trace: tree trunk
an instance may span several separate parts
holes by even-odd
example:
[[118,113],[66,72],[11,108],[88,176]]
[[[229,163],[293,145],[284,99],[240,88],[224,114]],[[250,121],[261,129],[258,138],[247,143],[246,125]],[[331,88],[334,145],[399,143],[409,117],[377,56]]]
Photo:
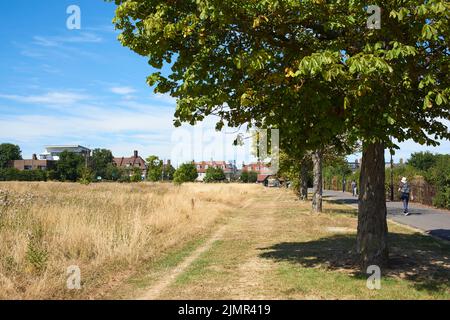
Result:
[[387,225],[387,217],[385,186],[385,171],[384,148],[383,143],[363,143],[363,155],[359,185],[360,187],[358,218],[357,243],[357,251],[360,257],[360,264],[364,271],[371,265],[376,265],[381,268],[386,267],[388,262]]
[[312,208],[313,212],[322,212],[322,190],[323,192],[322,185],[322,162],[323,154],[322,150],[317,150],[312,153],[313,169],[313,191]]
[[301,164],[300,181],[300,199],[304,201],[306,201],[308,197],[308,170],[307,161],[305,160],[303,160]]

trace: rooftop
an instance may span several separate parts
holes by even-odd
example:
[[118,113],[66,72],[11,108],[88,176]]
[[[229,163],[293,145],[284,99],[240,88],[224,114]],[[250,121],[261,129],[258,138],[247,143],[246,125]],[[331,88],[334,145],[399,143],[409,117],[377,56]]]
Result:
[[90,149],[80,145],[48,145],[44,147],[47,149],[56,148],[60,149],[61,148],[78,148],[87,150],[91,150]]

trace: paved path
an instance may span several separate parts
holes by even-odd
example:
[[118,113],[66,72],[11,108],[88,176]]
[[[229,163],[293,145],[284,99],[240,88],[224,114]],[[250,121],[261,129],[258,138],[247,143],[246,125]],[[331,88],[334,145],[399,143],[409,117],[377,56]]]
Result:
[[[405,217],[403,214],[402,202],[387,202],[388,218],[394,221],[422,230],[430,234],[450,241],[450,212],[446,210],[442,210],[429,207],[414,203],[410,203],[409,207],[410,215]],[[352,196],[350,193],[337,191],[325,190],[324,193],[324,199],[334,200],[340,203],[345,203],[357,208],[358,204],[358,199]]]

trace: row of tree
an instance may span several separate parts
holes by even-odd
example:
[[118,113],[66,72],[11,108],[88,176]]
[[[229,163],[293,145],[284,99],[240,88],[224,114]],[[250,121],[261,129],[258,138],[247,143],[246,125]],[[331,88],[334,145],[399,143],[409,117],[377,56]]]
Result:
[[[388,251],[385,188],[385,148],[395,149],[394,138],[398,141],[412,139],[421,144],[437,145],[437,139],[450,138],[450,132],[442,120],[450,118],[449,55],[449,6],[446,0],[377,1],[381,9],[381,29],[368,28],[367,1],[266,1],[228,0],[209,2],[116,0],[115,26],[121,33],[119,41],[147,59],[152,68],[161,69],[166,64],[172,67],[152,73],[146,81],[159,93],[168,93],[178,100],[174,124],[179,127],[183,121],[194,124],[209,115],[220,117],[216,127],[219,131],[226,123],[230,126],[246,125],[281,129],[281,147],[300,170],[305,155],[310,152],[315,172],[321,171],[324,149],[331,146],[341,149],[343,141],[361,141],[363,158],[360,179],[360,198],[356,249],[363,269],[370,265],[388,266]],[[321,188],[320,175],[314,175],[315,205],[320,206]]]
[[86,158],[83,155],[67,151],[62,152],[59,156],[59,161],[57,161],[54,167],[46,171],[38,170],[30,170],[20,171],[11,167],[11,162],[15,160],[22,160],[20,147],[16,145],[8,143],[2,143],[0,146],[0,180],[37,181],[48,180],[71,181],[79,181],[87,183],[97,180],[99,177],[105,180],[125,182],[130,181],[142,181],[142,170],[138,168],[125,168],[117,167],[113,162],[113,156],[111,151],[106,149],[95,149],[90,157]]
[[[113,162],[113,155],[110,150],[97,148],[93,150],[92,155],[86,159],[83,155],[67,151],[62,152],[59,156],[59,160],[54,168],[45,172],[38,170],[32,170],[20,171],[9,167],[12,160],[22,160],[20,147],[16,145],[3,142],[0,146],[0,180],[36,181],[49,180],[72,181],[80,181],[84,183],[88,183],[99,180],[126,182],[137,182],[142,180],[142,169],[133,167],[127,168],[116,166]],[[196,180],[198,176],[195,165],[191,163],[182,164],[177,170],[169,163],[165,164],[157,155],[152,155],[146,158],[147,169],[147,173],[145,178],[149,181],[173,181],[177,183],[192,182]],[[225,174],[222,168],[209,167],[206,171],[204,182],[220,182],[226,180]],[[241,181],[245,183],[254,183],[257,179],[257,172],[244,172],[241,177]]]

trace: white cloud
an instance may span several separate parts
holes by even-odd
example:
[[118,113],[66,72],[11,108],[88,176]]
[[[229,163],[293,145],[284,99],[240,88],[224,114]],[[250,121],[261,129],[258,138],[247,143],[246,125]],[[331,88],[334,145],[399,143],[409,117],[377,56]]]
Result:
[[60,105],[71,105],[79,102],[85,100],[89,99],[89,96],[82,94],[74,92],[68,91],[52,91],[44,94],[38,95],[27,95],[29,96],[21,95],[16,95],[0,94],[0,98],[1,98],[18,102],[32,104],[37,104]]
[[116,87],[111,87],[110,90],[113,93],[120,95],[124,95],[130,97],[130,94],[134,93],[137,91],[133,88],[128,86],[114,86]]
[[153,96],[156,100],[175,105],[176,103],[176,99],[171,96],[169,95],[171,94],[163,94],[157,93],[152,96],[152,98]]
[[92,32],[109,33],[119,33],[119,31],[117,30],[115,30],[115,28],[113,24],[104,24],[106,25],[101,25],[94,27],[83,27],[83,30],[92,31]]
[[114,154],[119,156],[131,154],[133,150],[139,150],[143,156],[155,154],[167,159],[172,159],[174,164],[192,160],[209,160],[210,158],[228,160],[237,159],[238,164],[250,161],[250,150],[249,146],[241,147],[231,146],[236,135],[214,132],[214,119],[209,119],[195,126],[186,125],[180,128],[173,128],[173,110],[169,108],[163,108],[155,104],[151,105],[129,103],[137,108],[124,108],[120,106],[111,106],[107,108],[80,104],[72,114],[60,115],[53,114],[43,115],[11,115],[0,118],[0,135],[6,141],[17,143],[23,148],[25,154],[39,153],[45,144],[79,144],[94,148],[99,147],[104,147],[112,150]]
[[93,33],[81,33],[76,36],[47,36],[49,37],[41,36],[33,36],[33,43],[40,46],[47,47],[58,47],[65,43],[98,43],[103,41],[102,38]]

